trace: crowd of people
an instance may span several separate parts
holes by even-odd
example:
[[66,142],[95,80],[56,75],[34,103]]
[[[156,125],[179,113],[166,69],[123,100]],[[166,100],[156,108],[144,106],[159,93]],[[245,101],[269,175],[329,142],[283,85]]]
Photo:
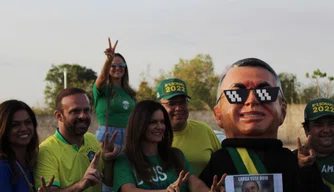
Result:
[[[161,81],[156,90],[156,100],[137,101],[135,91],[130,87],[128,68],[125,58],[119,53],[115,52],[118,41],[113,47],[109,39],[109,47],[105,50],[106,60],[93,86],[94,100],[90,101],[85,91],[79,88],[67,88],[59,92],[56,98],[56,108],[54,115],[58,123],[53,134],[40,143],[37,132],[38,124],[36,116],[31,108],[20,100],[7,100],[0,104],[0,181],[1,191],[8,192],[87,191],[142,192],[146,191],[177,192],[211,192],[236,191],[249,192],[253,191],[316,192],[334,192],[334,101],[326,98],[319,98],[309,102],[305,108],[304,118],[301,122],[307,137],[306,142],[302,144],[299,138],[296,138],[297,149],[293,151],[283,147],[282,143],[277,137],[279,128],[283,123],[287,113],[287,106],[279,78],[274,69],[267,63],[257,58],[246,58],[233,63],[225,72],[218,83],[217,102],[213,112],[217,123],[225,132],[226,138],[220,143],[211,127],[205,123],[197,120],[188,119],[189,115],[188,105],[194,95],[188,95],[186,82],[178,78],[169,78]],[[99,125],[95,135],[87,131],[91,122],[92,111],[90,102],[94,102],[96,114]],[[256,177],[260,180],[248,180]],[[238,179],[243,183],[238,185]]]

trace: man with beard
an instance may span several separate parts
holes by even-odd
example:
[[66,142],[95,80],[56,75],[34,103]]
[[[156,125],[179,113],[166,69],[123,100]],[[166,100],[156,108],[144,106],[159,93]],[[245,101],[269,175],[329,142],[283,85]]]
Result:
[[174,136],[172,145],[177,148],[181,150],[189,161],[194,170],[195,174],[198,176],[201,172],[209,160],[213,152],[214,152],[220,148],[220,144],[218,139],[211,127],[203,122],[198,121],[194,120],[188,120],[189,112],[188,105],[190,98],[187,92],[187,87],[184,81],[180,79],[176,78],[164,79],[166,80],[161,81],[157,88],[157,99],[164,107],[167,111],[169,115],[171,122]]
[[[68,88],[60,92],[56,99],[56,110],[54,114],[58,121],[58,127],[54,135],[48,137],[45,141],[40,144],[40,151],[38,157],[38,164],[34,174],[37,188],[41,185],[39,177],[50,178],[53,174],[55,177],[53,184],[49,191],[88,191],[93,192],[102,190],[102,182],[107,185],[111,186],[113,178],[113,159],[117,156],[118,150],[113,146],[113,142],[117,133],[114,134],[110,142],[106,138],[101,150],[99,143],[94,135],[87,132],[91,122],[91,113],[90,102],[84,90],[77,88]],[[102,161],[100,159],[102,149]]]
[[[209,186],[213,183],[212,178],[214,175],[221,176],[225,173],[229,176],[245,174],[275,174],[275,186],[283,186],[283,192],[314,191],[321,191],[323,186],[314,186],[314,181],[321,180],[319,170],[310,168],[310,172],[314,171],[314,174],[300,174],[297,157],[288,149],[282,147],[283,145],[281,141],[277,139],[278,129],[280,125],[284,122],[287,108],[278,76],[271,66],[261,60],[254,58],[247,58],[232,64],[225,74],[221,77],[218,88],[217,99],[217,103],[214,108],[214,112],[216,119],[218,125],[225,130],[226,138],[222,143],[222,148],[213,154],[209,162],[199,177]],[[310,155],[306,153],[305,156]]]
[[303,148],[298,150],[308,150],[309,147],[314,149],[316,158],[315,161],[318,167],[321,172],[322,178],[325,185],[326,191],[330,191],[334,192],[334,152],[334,101],[330,99],[324,98],[319,98],[309,102],[306,106],[304,112],[304,122],[302,123],[306,136],[311,136],[310,142],[309,146],[303,146]]

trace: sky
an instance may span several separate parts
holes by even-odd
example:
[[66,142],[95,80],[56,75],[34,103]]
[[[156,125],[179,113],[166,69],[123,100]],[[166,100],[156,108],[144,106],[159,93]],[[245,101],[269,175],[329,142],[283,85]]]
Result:
[[142,78],[141,74],[146,73],[148,69],[151,77],[157,77],[161,70],[168,71],[181,59],[190,59],[201,53],[210,55],[214,61],[215,73],[220,74],[229,65],[238,60],[249,57],[256,57],[269,63],[278,73],[285,72],[296,74],[298,80],[305,84],[309,83],[305,76],[306,71],[311,73],[317,68],[334,76],[333,58],[334,44],[334,1],[330,0],[200,0],[101,0],[97,1],[79,0],[36,1],[0,0],[0,86],[2,90],[0,94],[0,102],[9,99],[18,99],[36,107],[44,106],[45,77],[52,64],[76,63],[94,70],[99,74],[105,59],[104,51],[108,45],[107,37],[119,41],[116,51],[122,53],[126,59],[129,69],[131,86],[137,89]]

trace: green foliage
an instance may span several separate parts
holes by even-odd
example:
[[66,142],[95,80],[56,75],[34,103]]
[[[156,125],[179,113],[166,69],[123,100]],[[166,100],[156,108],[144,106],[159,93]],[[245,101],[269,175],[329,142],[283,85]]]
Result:
[[149,76],[148,74],[144,75],[142,73],[143,79],[139,87],[138,94],[138,100],[150,98],[155,99],[155,91],[158,84],[164,79],[174,77],[179,78],[185,81],[188,89],[188,93],[192,98],[189,105],[189,110],[209,110],[213,108],[215,104],[217,85],[219,80],[218,76],[214,74],[214,68],[213,64],[212,59],[209,55],[199,54],[193,58],[189,60],[180,59],[178,64],[176,64],[172,70],[167,72],[161,71],[159,76],[154,78],[153,82],[154,84],[153,86],[149,86],[148,83],[149,82],[145,77]]
[[150,99],[148,100],[154,100],[156,99],[155,95],[155,90],[149,86],[148,82],[146,81],[141,81],[137,94],[137,100],[139,101],[146,100]]
[[300,87],[300,83],[298,82],[295,74],[287,73],[283,72],[285,73],[281,73],[278,75],[281,82],[282,89],[287,103],[290,104],[300,103],[301,102],[299,97],[298,96],[298,88]]
[[[64,89],[64,69],[68,70],[67,71],[67,87],[75,87],[80,88],[86,91],[90,100],[93,101],[92,88],[93,84],[97,77],[96,73],[92,69],[88,69],[84,67],[77,64],[62,64],[57,66],[53,64],[51,68],[47,74],[45,80],[47,84],[44,91],[46,105],[51,109],[55,109],[55,100],[57,95],[60,91]],[[93,102],[90,103],[93,104]]]
[[214,74],[214,67],[212,59],[209,55],[198,54],[194,59],[186,60],[180,59],[178,64],[176,64],[172,72],[173,77],[179,78],[185,81],[187,85],[189,94],[192,98],[190,105],[190,109],[195,110],[205,110],[212,109],[215,104],[217,85],[219,81],[219,77]]
[[320,71],[320,69],[316,69],[311,76],[309,73],[306,73],[306,77],[311,80],[312,80],[312,83],[305,88],[302,92],[301,94],[304,98],[305,101],[309,101],[316,98],[323,97],[329,98],[334,96],[332,84],[334,80],[334,76],[327,76],[327,73],[323,72]]

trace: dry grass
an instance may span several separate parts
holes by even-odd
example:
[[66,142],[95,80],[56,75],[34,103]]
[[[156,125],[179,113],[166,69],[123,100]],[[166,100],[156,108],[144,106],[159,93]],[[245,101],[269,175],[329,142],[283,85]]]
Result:
[[[278,134],[278,138],[282,140],[285,146],[289,148],[294,149],[296,145],[295,143],[296,137],[300,137],[303,142],[306,139],[305,134],[301,125],[303,118],[303,112],[305,105],[288,105],[287,115],[285,121],[279,129]],[[38,132],[40,137],[40,141],[42,141],[54,133],[57,126],[57,122],[54,116],[50,115],[41,115],[37,117],[39,125]],[[194,119],[202,121],[208,124],[214,129],[219,130],[223,130],[217,125],[212,111],[195,111],[190,113],[190,119]],[[98,126],[95,116],[93,114],[92,122],[88,132],[95,133]]]

